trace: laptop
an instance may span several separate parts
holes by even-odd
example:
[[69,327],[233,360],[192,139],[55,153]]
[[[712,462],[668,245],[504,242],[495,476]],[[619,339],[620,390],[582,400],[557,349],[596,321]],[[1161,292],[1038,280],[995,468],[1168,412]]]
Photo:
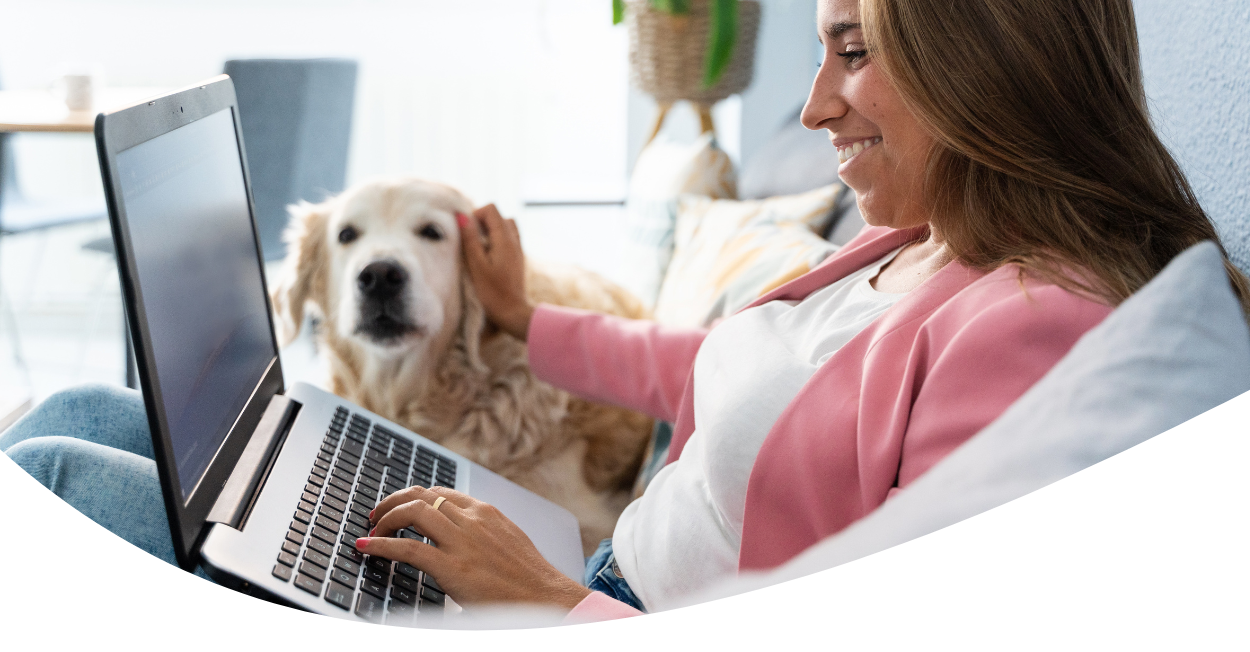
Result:
[[[367,513],[385,496],[412,485],[450,487],[496,506],[526,532],[546,559],[571,578],[580,579],[584,564],[577,521],[570,512],[443,447],[339,397],[302,382],[285,387],[262,264],[237,103],[232,82],[225,76],[96,117],[95,133],[125,302],[161,485],[178,562],[184,570],[202,566],[215,581],[251,595],[325,615],[405,626],[433,624],[455,608],[435,580],[416,567],[358,553],[353,542],[368,531]],[[422,534],[408,528],[397,535],[422,540]]]

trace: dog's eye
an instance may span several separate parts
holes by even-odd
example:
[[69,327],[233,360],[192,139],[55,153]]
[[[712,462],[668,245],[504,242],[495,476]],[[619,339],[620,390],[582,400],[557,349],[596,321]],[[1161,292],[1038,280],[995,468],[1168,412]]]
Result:
[[356,229],[351,226],[349,226],[342,229],[338,235],[339,242],[343,244],[347,244],[355,240],[359,235]]
[[444,234],[439,227],[433,224],[427,224],[418,231],[419,237],[433,241],[440,241],[444,238]]

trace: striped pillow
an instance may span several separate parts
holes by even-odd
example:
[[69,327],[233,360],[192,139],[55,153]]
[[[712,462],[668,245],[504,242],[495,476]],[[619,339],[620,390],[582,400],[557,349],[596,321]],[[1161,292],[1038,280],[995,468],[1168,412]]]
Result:
[[705,197],[684,196],[678,199],[674,251],[657,300],[654,315],[661,323],[679,326],[706,326],[741,309],[765,293],[808,272],[839,248],[817,235],[824,227],[835,200],[845,186],[833,184],[806,193],[749,201],[717,200]]

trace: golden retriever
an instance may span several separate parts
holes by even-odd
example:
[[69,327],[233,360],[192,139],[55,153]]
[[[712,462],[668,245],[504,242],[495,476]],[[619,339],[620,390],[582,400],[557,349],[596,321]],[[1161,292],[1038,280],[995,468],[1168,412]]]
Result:
[[[297,337],[307,310],[314,317],[317,348],[329,360],[329,390],[457,452],[570,510],[579,520],[586,555],[611,533],[630,496],[652,428],[651,419],[624,409],[585,402],[536,379],[529,370],[524,342],[489,326],[464,265],[455,213],[472,214],[473,205],[464,195],[446,185],[408,178],[365,183],[323,203],[291,206],[292,219],[285,235],[289,253],[271,293],[283,346]],[[589,272],[527,264],[526,289],[532,300],[637,318],[646,316],[642,304],[624,290]]]

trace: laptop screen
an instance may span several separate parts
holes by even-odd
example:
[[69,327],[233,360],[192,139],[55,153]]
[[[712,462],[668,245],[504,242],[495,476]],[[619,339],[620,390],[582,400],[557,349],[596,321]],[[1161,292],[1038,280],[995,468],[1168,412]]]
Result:
[[163,406],[176,465],[177,480],[184,504],[191,496],[276,353],[232,113],[227,108],[116,154],[116,169],[131,236],[134,263],[151,341],[157,393]]

